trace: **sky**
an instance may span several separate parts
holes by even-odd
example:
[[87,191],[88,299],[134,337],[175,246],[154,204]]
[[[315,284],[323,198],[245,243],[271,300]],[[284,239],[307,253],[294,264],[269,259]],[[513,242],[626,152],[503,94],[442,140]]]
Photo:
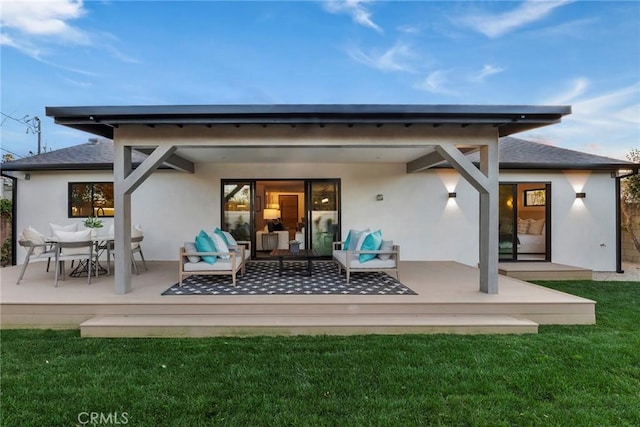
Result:
[[57,125],[44,113],[47,106],[243,104],[469,104],[492,105],[571,105],[574,112],[560,123],[513,136],[623,160],[632,148],[640,148],[640,1],[364,1],[156,1],[0,0],[0,132],[2,153],[21,158],[37,151],[34,116],[41,120],[42,150],[53,150],[87,142],[92,135]]

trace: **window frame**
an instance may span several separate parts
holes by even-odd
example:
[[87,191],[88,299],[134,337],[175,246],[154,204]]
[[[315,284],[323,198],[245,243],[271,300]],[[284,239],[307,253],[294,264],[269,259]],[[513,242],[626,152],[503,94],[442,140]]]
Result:
[[[537,189],[533,189],[523,190],[523,206],[528,207],[542,207],[547,205],[546,196],[547,196],[546,192],[546,188],[539,188]],[[538,193],[539,192],[543,192],[544,196],[544,203],[540,204],[537,204],[533,202],[529,202],[529,195],[531,192],[532,198],[536,198],[535,197],[534,193]]]
[[[114,196],[113,191],[114,181],[78,181],[76,182],[68,182],[68,190],[67,194],[68,200],[68,211],[67,209],[68,218],[74,219],[79,218],[86,218],[93,215],[74,215],[73,212],[74,203],[73,205],[72,189],[74,185],[78,185],[91,186],[91,209],[92,213],[95,213],[97,207],[93,204],[95,187],[97,185],[101,185],[110,184],[112,189],[112,201]],[[113,218],[115,215],[106,215],[95,215],[96,216],[106,218]]]

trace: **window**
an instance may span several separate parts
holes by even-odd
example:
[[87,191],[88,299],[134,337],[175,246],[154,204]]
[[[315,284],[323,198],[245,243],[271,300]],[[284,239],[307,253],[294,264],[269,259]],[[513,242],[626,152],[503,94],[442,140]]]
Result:
[[69,183],[69,205],[68,216],[71,218],[86,217],[91,216],[110,217],[114,217],[114,199],[113,182],[108,182],[88,183]]
[[546,206],[546,193],[545,189],[538,189],[534,190],[524,190],[524,206]]

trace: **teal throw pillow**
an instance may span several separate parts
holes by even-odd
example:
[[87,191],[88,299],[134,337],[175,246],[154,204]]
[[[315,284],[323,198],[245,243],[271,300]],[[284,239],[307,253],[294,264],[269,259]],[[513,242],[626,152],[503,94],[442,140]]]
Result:
[[[195,237],[195,244],[198,252],[216,252],[215,246],[210,236],[206,232],[202,231]],[[214,264],[216,261],[216,255],[206,255],[201,257],[203,261],[210,264]]]
[[[382,243],[382,234],[380,229],[376,231],[367,234],[360,249],[364,251],[378,251]],[[378,254],[370,254],[359,254],[359,260],[361,263],[369,261],[375,258]]]

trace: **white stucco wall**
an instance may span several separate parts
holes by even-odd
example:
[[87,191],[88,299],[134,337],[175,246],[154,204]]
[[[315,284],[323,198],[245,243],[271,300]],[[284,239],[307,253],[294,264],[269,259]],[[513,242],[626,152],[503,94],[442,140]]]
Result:
[[[595,271],[616,271],[616,252],[615,181],[608,172],[584,171],[566,171],[562,172],[536,171],[513,172],[503,171],[500,176],[502,182],[551,182],[551,203],[552,219],[551,228],[552,262],[593,269]],[[576,192],[586,192],[586,199],[576,199]]]
[[[194,175],[172,171],[157,171],[132,194],[132,224],[141,224],[146,233],[143,248],[147,260],[176,260],[179,245],[191,239],[202,229],[209,231],[220,225],[220,180],[237,178],[276,179],[340,178],[342,185],[342,232],[344,238],[349,228],[381,229],[384,237],[400,244],[402,260],[454,260],[470,265],[478,265],[478,193],[453,170],[431,170],[423,173],[407,174],[405,164],[336,164],[198,164]],[[552,261],[602,271],[615,271],[615,205],[614,180],[606,173],[580,172],[565,173],[503,172],[500,181],[552,182]],[[112,181],[112,174],[107,172],[32,172],[30,181],[19,178],[17,231],[29,225],[48,235],[49,222],[65,224],[82,220],[67,218],[67,190],[69,182]],[[585,200],[575,200],[577,190],[587,192]],[[448,191],[457,191],[457,199],[448,199]],[[22,263],[25,253],[19,248],[18,263]],[[376,201],[376,194],[384,194],[384,201]],[[111,220],[106,220],[105,234]]]

